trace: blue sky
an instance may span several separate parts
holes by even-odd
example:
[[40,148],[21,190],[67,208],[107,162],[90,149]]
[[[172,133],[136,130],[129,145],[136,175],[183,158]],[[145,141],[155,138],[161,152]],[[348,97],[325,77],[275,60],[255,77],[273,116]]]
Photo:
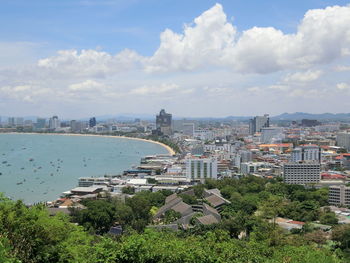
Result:
[[[215,116],[260,114],[265,113],[278,114],[286,111],[333,112],[346,112],[349,105],[344,96],[349,96],[350,84],[348,76],[350,41],[346,36],[350,31],[348,1],[251,1],[235,0],[218,2],[201,0],[186,1],[154,0],[145,1],[133,0],[126,1],[116,0],[1,0],[0,6],[0,98],[0,115],[37,115],[46,116],[57,114],[66,117],[83,117],[100,114],[141,113],[153,113],[164,107],[181,116]],[[334,94],[327,107],[324,102],[328,92]],[[206,107],[207,103],[216,107]],[[82,50],[89,51],[82,55]],[[105,99],[101,94],[108,94]]]

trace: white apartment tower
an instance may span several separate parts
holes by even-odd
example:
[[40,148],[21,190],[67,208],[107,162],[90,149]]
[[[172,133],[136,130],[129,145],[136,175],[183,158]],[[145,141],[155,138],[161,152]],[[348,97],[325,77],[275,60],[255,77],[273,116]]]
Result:
[[218,171],[217,166],[217,160],[215,159],[208,158],[204,159],[196,158],[190,158],[186,160],[186,175],[187,179],[194,180],[216,179],[217,179],[217,175]]
[[53,116],[53,117],[49,119],[49,128],[53,130],[60,128],[60,121],[57,116]]

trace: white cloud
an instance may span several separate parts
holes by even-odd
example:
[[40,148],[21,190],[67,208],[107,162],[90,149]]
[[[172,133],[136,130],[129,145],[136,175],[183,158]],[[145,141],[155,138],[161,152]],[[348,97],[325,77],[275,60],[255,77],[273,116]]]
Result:
[[160,46],[153,56],[147,60],[145,67],[148,72],[158,71],[187,70],[193,70],[198,68],[202,68],[208,65],[220,65],[220,59],[223,55],[222,51],[232,45],[236,31],[232,24],[228,23],[226,16],[221,5],[217,4],[205,12],[195,19],[193,25],[185,25],[183,34],[178,34],[168,29],[163,32],[160,37],[161,41]]
[[341,91],[348,90],[350,90],[350,85],[346,83],[342,82],[344,83],[338,83],[336,86],[337,89]]
[[335,67],[335,71],[340,72],[350,71],[350,66],[342,66],[344,65]]
[[131,90],[130,93],[130,94],[135,95],[156,95],[167,94],[171,93],[175,91],[179,91],[180,89],[180,87],[178,85],[174,84],[163,84],[165,83],[158,85],[153,85],[151,86],[147,85],[137,88]]
[[147,73],[160,72],[194,71],[200,69],[224,68],[243,73],[260,73],[265,74],[287,69],[307,69],[315,65],[329,63],[336,59],[347,55],[350,44],[350,6],[336,6],[319,9],[309,10],[305,15],[294,34],[287,34],[273,27],[254,27],[239,34],[234,26],[229,22],[221,4],[217,4],[196,18],[192,24],[185,25],[183,33],[179,34],[167,29],[160,34],[160,46],[151,57],[144,57],[133,51],[127,49],[115,55],[110,54],[106,52],[93,50],[60,50],[56,56],[42,59],[38,62],[39,68],[48,70],[51,76],[66,76],[92,78],[101,78],[111,76],[120,72],[143,68]]
[[103,84],[93,80],[87,80],[85,81],[80,83],[72,84],[69,86],[69,90],[77,92],[84,91],[100,91],[106,89],[106,86]]
[[315,70],[317,71],[310,70],[308,70],[304,72],[300,72],[292,73],[288,74],[284,79],[285,82],[309,82],[314,81],[320,78],[320,76],[324,73],[320,70]]
[[119,72],[136,68],[138,63],[141,61],[141,57],[134,51],[126,49],[114,56],[106,52],[91,50],[82,50],[80,53],[76,50],[63,50],[59,51],[57,56],[42,59],[38,61],[38,67],[49,70],[53,75],[78,77],[89,77],[102,78]]
[[345,55],[350,43],[350,6],[335,6],[324,9],[311,10],[306,13],[295,34],[286,34],[272,27],[254,27],[245,31],[237,38],[234,26],[228,22],[221,4],[216,5],[195,19],[193,26],[185,26],[183,34],[177,34],[168,29],[162,33],[160,46],[153,56],[147,61],[146,70],[151,72],[156,71],[191,70],[209,66],[215,66],[230,67],[234,70],[244,73],[268,73],[290,68],[306,68],[316,64],[328,63],[339,57]]

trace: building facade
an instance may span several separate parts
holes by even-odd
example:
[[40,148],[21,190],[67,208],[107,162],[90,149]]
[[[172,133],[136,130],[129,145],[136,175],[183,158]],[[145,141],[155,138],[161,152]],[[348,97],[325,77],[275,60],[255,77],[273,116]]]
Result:
[[164,135],[171,135],[172,133],[172,114],[166,113],[164,109],[162,109],[159,114],[159,115],[156,116],[156,129],[159,134]]
[[192,180],[218,179],[217,178],[218,170],[217,166],[218,168],[217,160],[208,158],[204,159],[199,159],[191,158],[186,160],[186,178]]
[[321,149],[319,146],[315,145],[303,145],[299,147],[294,148],[291,154],[291,162],[311,161],[321,162]]
[[336,138],[337,146],[343,147],[344,148],[348,151],[350,151],[350,133],[338,133]]
[[49,127],[51,130],[55,130],[61,127],[60,125],[60,121],[57,116],[53,116],[53,117],[49,119]]
[[334,205],[342,205],[349,206],[350,204],[350,187],[343,185],[334,185],[329,187],[329,198],[328,200],[329,204]]
[[249,125],[249,133],[252,135],[256,133],[257,132],[261,132],[261,129],[264,128],[269,127],[270,123],[269,122],[269,116],[270,115],[266,114],[263,116],[257,116],[250,120]]
[[283,171],[284,182],[288,184],[303,184],[301,185],[319,183],[321,179],[321,175],[320,171],[321,167],[320,163],[314,162],[305,162],[303,163],[288,163],[284,164]]

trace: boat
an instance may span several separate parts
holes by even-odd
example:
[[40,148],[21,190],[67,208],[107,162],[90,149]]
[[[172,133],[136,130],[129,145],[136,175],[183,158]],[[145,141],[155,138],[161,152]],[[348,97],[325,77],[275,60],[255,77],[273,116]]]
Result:
[[29,160],[30,162],[34,161],[34,158],[30,158]]
[[22,182],[19,182],[15,184],[20,185],[24,183]]

